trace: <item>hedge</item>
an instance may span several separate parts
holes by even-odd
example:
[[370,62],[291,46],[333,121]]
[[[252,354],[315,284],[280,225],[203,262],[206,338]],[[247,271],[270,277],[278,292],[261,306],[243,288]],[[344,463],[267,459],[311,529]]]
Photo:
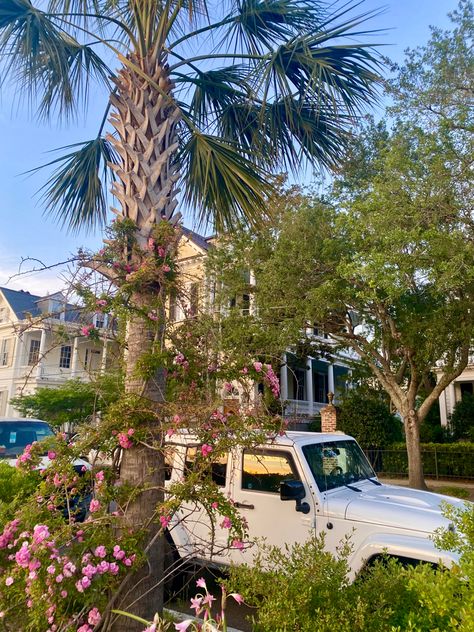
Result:
[[[424,476],[439,478],[460,478],[469,479],[474,478],[474,443],[465,442],[448,444],[426,443],[421,445]],[[398,443],[382,450],[364,450],[376,472],[383,475],[408,475],[408,457],[405,443]]]

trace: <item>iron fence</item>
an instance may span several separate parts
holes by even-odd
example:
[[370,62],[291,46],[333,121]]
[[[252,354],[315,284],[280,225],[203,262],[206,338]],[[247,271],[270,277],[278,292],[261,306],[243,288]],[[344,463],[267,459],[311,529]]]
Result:
[[[422,449],[423,472],[426,477],[438,479],[474,479],[474,461],[473,454],[465,451],[443,450],[444,449]],[[408,477],[408,458],[406,449],[365,449],[364,451],[376,473],[386,477]]]

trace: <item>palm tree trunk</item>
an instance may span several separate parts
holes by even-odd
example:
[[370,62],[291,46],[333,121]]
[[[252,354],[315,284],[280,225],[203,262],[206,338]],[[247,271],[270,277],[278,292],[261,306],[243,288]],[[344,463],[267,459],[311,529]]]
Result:
[[[118,134],[109,137],[123,163],[113,167],[118,178],[113,187],[113,193],[120,203],[120,210],[113,209],[117,216],[117,221],[130,218],[136,225],[136,240],[143,252],[124,251],[122,264],[138,264],[149,256],[146,246],[155,225],[163,219],[171,220],[176,203],[175,183],[178,178],[171,159],[177,148],[175,133],[179,112],[166,97],[172,87],[167,76],[167,66],[163,63],[158,63],[151,54],[148,60],[132,59],[160,90],[138,74],[125,67],[118,73],[116,93],[110,98],[113,108],[110,121]],[[156,538],[160,527],[157,523],[156,507],[164,498],[164,470],[162,453],[142,446],[138,446],[123,451],[120,473],[120,482],[141,490],[128,505],[124,518],[124,526],[146,530],[143,547],[152,543],[147,553],[147,562],[129,581],[116,607],[152,621],[154,613],[162,611],[163,543],[161,537]],[[160,290],[159,281],[153,287],[137,287],[130,300],[132,315],[127,324],[125,365],[126,375],[126,392],[143,397],[150,409],[158,410],[165,397],[165,373],[160,369],[153,377],[142,378],[137,371],[137,363],[144,353],[151,349],[150,322],[145,316]],[[113,631],[142,630],[143,626],[121,616],[113,625]],[[151,440],[161,445],[162,431],[152,414],[146,429]]]

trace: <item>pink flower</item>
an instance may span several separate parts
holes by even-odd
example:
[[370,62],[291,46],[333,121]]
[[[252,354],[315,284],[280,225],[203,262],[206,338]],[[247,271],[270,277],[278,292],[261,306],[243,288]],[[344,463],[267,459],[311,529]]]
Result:
[[63,581],[64,577],[62,574],[58,574],[55,579],[56,583],[61,583]]
[[87,564],[86,566],[82,568],[82,574],[90,579],[97,573],[97,568],[91,564]]
[[160,522],[163,529],[167,528],[171,520],[169,516],[160,516]]
[[241,373],[244,374],[248,374],[248,369],[249,368],[245,367],[243,369],[242,367]]
[[45,540],[50,537],[49,526],[38,524],[34,526],[33,533],[33,544],[40,544]]
[[56,457],[56,452],[52,450],[48,451],[47,455],[50,460],[54,460]]
[[191,603],[190,608],[195,610],[197,614],[200,609],[204,597],[200,596],[198,597],[191,598]]
[[227,392],[231,393],[233,388],[231,383],[227,382],[224,385],[224,390]]
[[230,529],[232,525],[232,521],[226,516],[221,524],[222,529],[223,528]]
[[164,258],[166,256],[166,252],[164,248],[161,246],[159,246],[157,250],[158,250],[158,255],[162,258]]
[[234,539],[232,543],[232,548],[238,549],[239,550],[243,550],[244,546],[243,542],[241,540],[235,539]]
[[162,267],[163,272],[167,273],[170,272],[171,269],[169,265],[165,264]]
[[66,590],[62,590],[60,593],[60,595],[63,599],[67,598],[68,594],[68,593]]
[[119,568],[116,562],[111,562],[109,565],[109,572],[113,575],[114,575],[118,574],[119,570]]
[[156,310],[151,310],[147,315],[150,320],[154,321],[158,321],[158,317],[159,318],[157,313]]
[[201,447],[201,453],[203,457],[207,457],[213,450],[212,446],[208,444],[203,444]]
[[84,624],[78,628],[77,627],[77,632],[91,632],[92,630],[92,629],[87,623],[85,624]]
[[14,581],[13,577],[10,576],[5,579],[5,585],[7,586],[11,586],[14,582]]
[[90,503],[89,509],[91,513],[93,513],[99,510],[101,506],[99,501],[95,499],[92,499]]
[[105,558],[107,553],[106,547],[102,545],[96,547],[95,552],[94,551],[95,556],[102,558]]
[[257,361],[253,363],[254,368],[257,372],[261,372],[262,370],[262,363]]
[[120,560],[124,558],[126,554],[125,555],[125,551],[121,550],[120,546],[119,545],[115,545],[113,549],[113,557],[114,555],[115,559]]
[[207,590],[207,588],[206,583],[204,578],[199,578],[196,582],[196,586],[200,588]]
[[123,433],[119,433],[118,438],[120,446],[124,449],[128,449],[132,447],[133,443],[130,438],[128,434]]
[[103,574],[109,571],[110,564],[108,561],[104,560],[97,565],[97,570],[99,574]]
[[129,428],[127,432],[128,437],[129,436],[132,436],[135,432],[136,431],[132,428]]
[[94,608],[93,608],[89,611],[88,618],[88,622],[91,626],[95,626],[99,624],[101,620],[101,615],[99,611],[95,606]]
[[217,509],[218,508],[218,504],[217,502],[213,502],[211,505],[212,510],[213,509]]
[[193,620],[192,619],[188,619],[176,624],[175,625],[175,629],[179,632],[185,632],[193,622]]
[[17,551],[15,555],[15,559],[18,565],[24,568],[28,567],[30,560],[30,553],[29,546],[27,542],[23,542],[21,548]]
[[81,334],[87,337],[89,337],[94,330],[95,329],[93,325],[86,325],[81,328]]
[[105,481],[104,480],[104,472],[101,470],[95,474],[95,477],[96,481],[101,482]]
[[103,299],[98,299],[96,302],[97,307],[101,308],[107,306],[107,300]]
[[203,599],[202,601],[203,605],[207,605],[212,606],[212,602],[216,600],[216,599],[212,594],[208,593]]
[[81,578],[80,582],[83,588],[85,589],[91,586],[91,580],[87,577],[86,576]]

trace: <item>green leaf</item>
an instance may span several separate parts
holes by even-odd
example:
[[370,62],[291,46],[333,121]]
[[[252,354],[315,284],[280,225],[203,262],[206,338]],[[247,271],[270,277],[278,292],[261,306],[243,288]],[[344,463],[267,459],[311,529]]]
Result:
[[255,225],[259,223],[266,214],[264,202],[265,193],[271,190],[268,180],[268,175],[259,166],[240,154],[236,146],[217,137],[192,130],[186,142],[180,150],[179,161],[184,165],[183,172],[186,176],[182,183],[185,191],[185,199],[197,212],[200,224],[207,224],[212,217],[218,231],[227,230],[240,223]]
[[42,189],[44,193],[43,197],[49,213],[54,214],[63,226],[72,232],[76,232],[83,228],[89,231],[99,225],[105,224],[107,212],[107,188],[109,177],[113,179],[113,174],[110,175],[107,167],[108,163],[117,163],[117,156],[108,141],[99,137],[90,141],[67,146],[60,149],[80,148],[58,158],[35,170],[59,163],[59,167],[53,174]]

